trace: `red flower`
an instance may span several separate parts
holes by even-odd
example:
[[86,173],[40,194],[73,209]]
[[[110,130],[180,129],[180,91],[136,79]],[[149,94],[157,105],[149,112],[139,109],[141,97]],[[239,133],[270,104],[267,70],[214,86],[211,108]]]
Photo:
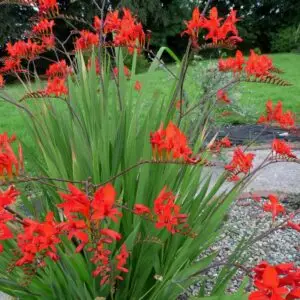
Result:
[[44,48],[43,46],[31,41],[29,38],[27,42],[23,41],[18,41],[14,44],[8,43],[7,42],[6,49],[9,54],[11,58],[18,59],[26,59],[31,60],[43,52],[44,52]]
[[201,15],[198,7],[196,7],[193,11],[192,15],[192,19],[189,21],[185,21],[186,26],[187,28],[186,30],[182,32],[182,35],[186,34],[189,35],[192,41],[193,45],[197,47],[198,41],[198,37],[200,28],[202,28],[203,22],[203,18]]
[[53,15],[57,15],[59,14],[57,1],[55,0],[38,0],[39,6],[39,13],[42,14],[49,14],[53,16]]
[[52,34],[53,30],[53,27],[55,24],[53,20],[49,21],[48,19],[42,19],[33,27],[32,32],[36,34],[41,34],[48,35]]
[[82,51],[91,49],[94,46],[98,46],[99,42],[99,37],[98,35],[86,30],[82,30],[81,32],[80,30],[80,37],[76,40],[75,44],[75,48],[76,50],[80,50]]
[[220,59],[218,63],[219,69],[219,71],[224,72],[232,71],[232,72],[236,73],[240,73],[243,69],[244,63],[245,61],[243,55],[241,51],[237,50],[234,58]]
[[3,88],[5,83],[5,81],[2,75],[0,73],[0,88]]
[[133,212],[138,215],[146,215],[151,214],[151,212],[150,208],[142,204],[135,204],[134,209],[134,211]]
[[164,158],[164,155],[167,160],[174,159],[181,159],[189,163],[198,163],[191,158],[192,151],[189,147],[187,143],[187,138],[180,130],[177,126],[170,121],[166,129],[164,130],[162,124],[159,129],[159,130],[153,133],[150,133],[150,140],[152,147],[153,157],[160,160]]
[[93,26],[97,32],[100,32],[101,30],[102,25],[102,21],[97,15],[96,17],[95,15],[94,20]]
[[230,104],[231,102],[231,101],[228,97],[227,93],[222,89],[221,89],[217,91],[217,98],[218,100],[223,102],[227,104]]
[[173,234],[180,231],[179,228],[180,224],[186,223],[187,214],[180,214],[180,206],[175,204],[175,197],[172,192],[167,192],[165,186],[158,196],[154,201],[154,211],[157,217],[156,228],[161,228],[165,227],[167,230]]
[[228,148],[232,146],[230,139],[227,137],[225,137],[220,140],[221,145],[225,148]]
[[213,144],[208,146],[208,148],[212,151],[216,152],[220,152],[221,150],[221,148],[227,148],[231,147],[232,144],[231,143],[230,139],[227,137],[226,137],[222,138],[222,139],[218,141],[218,140],[213,143]]
[[86,194],[84,193],[75,186],[71,184],[68,184],[68,188],[70,192],[70,194],[68,194],[60,193],[61,198],[65,200],[66,201],[62,203],[57,205],[58,207],[63,209],[66,216],[70,217],[72,213],[78,213],[88,219],[90,218],[91,203]]
[[[16,200],[17,196],[21,194],[20,193],[14,186],[9,186],[9,188],[5,191],[0,190],[0,212],[7,206],[13,204]],[[0,221],[1,223],[1,218]]]
[[287,294],[288,290],[286,287],[280,287],[279,284],[279,277],[277,272],[275,268],[271,266],[267,266],[264,271],[262,276],[262,280],[261,281],[257,280],[254,281],[254,285],[260,290],[252,292],[249,297],[249,300],[269,299],[274,300],[283,300],[286,298],[282,298]]
[[288,221],[287,226],[291,228],[292,229],[296,230],[296,231],[300,232],[300,223],[298,224],[291,222],[293,221]]
[[59,259],[57,252],[56,245],[61,242],[59,238],[60,230],[58,224],[54,220],[53,214],[51,211],[46,217],[45,222],[41,223],[28,219],[23,219],[24,225],[24,232],[19,234],[17,237],[19,249],[20,249],[23,255],[16,263],[17,266],[21,266],[25,264],[30,264],[34,262],[37,255],[40,263],[43,262],[44,264],[43,258],[47,256],[48,257],[55,261]]
[[141,91],[142,86],[140,81],[137,80],[135,83],[134,88],[136,91]]
[[256,54],[253,50],[250,50],[250,56],[247,62],[245,67],[245,71],[248,76],[252,76],[259,77],[270,75],[270,71],[273,67],[273,65],[272,61],[268,56],[264,55],[260,55]]
[[[136,18],[132,16],[130,10],[123,8],[123,16],[121,20],[116,23],[112,32],[114,32],[114,46],[126,46],[131,55],[137,47],[138,52],[142,48],[145,43],[145,34],[143,30],[142,24],[137,22]],[[137,44],[138,41],[138,46]]]
[[65,60],[61,60],[58,62],[54,63],[49,66],[46,72],[46,74],[48,77],[53,79],[57,77],[60,78],[65,78],[72,72],[71,68],[67,65]]
[[300,269],[296,267],[293,263],[284,263],[272,266],[267,262],[263,261],[252,270],[255,272],[254,281],[254,285],[259,289],[251,293],[249,299],[253,300],[266,299],[279,299],[286,299],[291,300],[300,298],[299,297],[300,273]]
[[45,91],[46,95],[50,96],[54,95],[57,97],[59,97],[63,95],[67,95],[68,93],[68,89],[65,84],[66,84],[65,80],[64,78],[54,77],[55,78],[50,78],[47,83],[47,86]]
[[76,247],[76,252],[80,252],[87,245],[89,241],[89,237],[87,233],[84,231],[88,228],[87,227],[86,223],[82,220],[75,220],[71,217],[69,217],[67,221],[58,225],[62,232],[63,231],[68,234],[68,238],[71,239],[74,237],[82,242]]
[[268,124],[273,122],[277,123],[280,127],[287,129],[296,127],[295,126],[295,117],[291,111],[289,111],[283,112],[282,103],[280,100],[273,108],[273,104],[271,100],[266,101],[266,113],[259,118],[258,123],[264,123]]
[[293,154],[289,145],[283,141],[278,139],[274,139],[272,145],[272,149],[275,154],[275,158],[278,154],[279,157],[288,158],[293,158],[293,159],[297,158],[296,155]]
[[281,214],[285,213],[285,209],[283,205],[279,203],[279,201],[276,195],[271,194],[267,197],[269,198],[269,203],[265,203],[263,207],[263,210],[267,212],[271,212],[272,214],[272,218],[274,221],[277,215]]
[[112,243],[114,241],[122,240],[120,239],[122,238],[121,234],[113,230],[106,228],[101,230],[100,229],[100,234],[105,236],[105,239],[104,237],[103,242],[111,244],[109,243]]
[[20,167],[22,168],[23,166],[23,158],[21,157],[18,159],[13,150],[10,144],[12,140],[11,141],[5,133],[4,135],[0,135],[0,178],[5,178],[6,176],[10,179],[12,179],[14,174],[17,176],[19,175]]
[[2,73],[15,72],[20,72],[21,70],[21,60],[19,58],[7,57],[9,58],[5,58],[3,62],[3,67],[0,68],[0,72]]
[[208,29],[209,31],[205,38],[206,40],[211,39],[212,39],[213,43],[216,43],[221,40],[226,40],[227,36],[231,33],[234,34],[234,40],[232,36],[230,40],[240,41],[241,39],[237,36],[238,32],[235,25],[239,20],[236,16],[237,11],[232,9],[228,17],[221,26],[221,20],[222,22],[223,18],[218,18],[218,11],[216,7],[213,7],[210,11],[209,17],[208,19],[204,19],[202,27]]
[[119,12],[118,10],[114,10],[116,11],[108,12],[108,13],[105,20],[104,25],[104,33],[108,33],[115,32],[120,30],[121,22],[121,21],[119,18]]
[[41,38],[42,44],[45,50],[51,50],[55,48],[55,36],[52,34],[48,36],[46,35],[41,36]]
[[101,187],[95,192],[94,197],[94,198],[91,205],[93,209],[93,213],[91,219],[94,220],[101,220],[107,217],[107,218],[111,218],[114,222],[117,222],[117,217],[122,215],[117,208],[114,207],[115,204],[116,192],[114,188],[111,184],[106,184],[105,186]]
[[[117,268],[119,271],[127,273],[128,271],[128,269],[124,267],[127,261],[128,256],[129,258],[129,253],[127,251],[126,244],[122,244],[120,252],[116,257],[117,263]],[[122,280],[124,279],[120,276],[118,276],[118,279]]]
[[239,147],[234,150],[232,161],[227,165],[225,167],[226,170],[232,173],[230,178],[228,179],[231,181],[235,181],[239,180],[239,176],[237,176],[241,173],[247,174],[249,172],[253,165],[253,160],[255,156],[254,154],[250,153],[246,154]]

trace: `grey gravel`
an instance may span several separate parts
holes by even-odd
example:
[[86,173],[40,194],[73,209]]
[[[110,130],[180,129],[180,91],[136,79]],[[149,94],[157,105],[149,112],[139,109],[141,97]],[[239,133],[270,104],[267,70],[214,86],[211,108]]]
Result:
[[[220,251],[214,263],[226,261],[239,242],[244,237],[257,236],[266,231],[272,226],[272,218],[270,213],[264,213],[252,199],[239,200],[233,204],[228,215],[228,219],[224,225],[224,230],[220,237],[220,240],[207,251],[203,256],[205,256],[213,251]],[[272,264],[276,264],[284,262],[293,262],[300,265],[300,233],[288,228],[283,230],[278,230],[262,240],[259,241],[253,245],[246,251],[245,255],[247,259],[244,264],[244,267],[251,268],[263,260],[265,260]],[[206,292],[210,293],[221,267],[209,270],[204,276],[209,280],[206,283]],[[228,288],[228,292],[232,292],[238,289],[245,275],[244,271],[239,270]],[[190,287],[187,292],[179,298],[181,300],[189,298],[188,295],[196,295],[200,287],[199,283]],[[300,201],[300,195],[289,197],[291,201],[287,200],[284,206],[288,209],[293,209],[296,201],[298,205]],[[284,217],[277,217],[276,223],[281,221]],[[293,221],[300,222],[299,214]]]

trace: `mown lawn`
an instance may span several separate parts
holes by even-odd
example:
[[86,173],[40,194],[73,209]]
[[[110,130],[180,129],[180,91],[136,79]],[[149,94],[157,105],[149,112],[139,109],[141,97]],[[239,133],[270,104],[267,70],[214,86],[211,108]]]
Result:
[[[286,72],[280,76],[294,85],[285,87],[268,84],[252,83],[243,83],[238,89],[238,100],[241,106],[247,113],[244,117],[234,116],[227,118],[226,123],[247,123],[254,122],[264,109],[264,103],[269,99],[275,101],[282,100],[286,109],[290,109],[300,116],[300,55],[294,54],[277,54],[271,56],[276,66]],[[141,81],[143,85],[141,93],[139,96],[141,101],[148,100],[154,101],[156,97],[168,97],[169,88],[172,84],[172,77],[164,71],[160,70],[154,73],[146,73],[138,75],[137,79]],[[14,132],[26,142],[28,138],[24,125],[23,119],[17,108],[5,102],[0,99],[0,132],[6,131],[10,134]],[[24,90],[22,86],[18,84],[14,84],[6,86],[6,92],[14,97],[18,100],[22,95]],[[186,88],[191,98],[198,93],[195,88],[195,82],[200,75],[195,79],[192,74],[196,67],[193,67],[187,81]],[[173,70],[177,67],[171,66]],[[138,97],[138,92],[134,94]]]

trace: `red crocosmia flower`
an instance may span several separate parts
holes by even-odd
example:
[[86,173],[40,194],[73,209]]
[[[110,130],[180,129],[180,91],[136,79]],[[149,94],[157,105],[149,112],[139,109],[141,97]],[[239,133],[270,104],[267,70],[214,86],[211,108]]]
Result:
[[59,15],[58,4],[56,0],[38,0],[39,8],[39,13],[42,14],[48,14],[52,16]]
[[110,244],[111,243],[114,241],[122,240],[120,239],[122,238],[121,234],[113,230],[107,228],[105,229],[100,230],[100,234],[106,237],[103,238],[103,242]]
[[224,19],[218,17],[218,11],[216,7],[213,7],[210,11],[209,17],[204,19],[202,27],[207,29],[209,31],[205,38],[206,40],[211,39],[212,39],[213,43],[217,43],[219,41],[226,40],[229,34],[235,35],[231,37],[227,40],[234,42],[240,41],[241,39],[238,35],[238,31],[235,25],[239,20],[236,16],[237,11],[232,9],[228,17],[223,23],[221,26],[221,21]]
[[245,71],[248,76],[250,76],[261,77],[270,75],[270,71],[273,67],[273,65],[272,61],[268,56],[264,55],[260,55],[256,54],[253,50],[250,50],[250,56],[247,62],[246,61]]
[[175,124],[170,121],[168,125],[164,131],[162,124],[159,129],[155,133],[150,133],[150,141],[152,146],[153,156],[154,159],[162,160],[164,158],[168,160],[173,159],[177,160],[178,159],[182,160],[188,163],[196,163],[200,161],[191,158],[192,150],[189,148],[186,137]]
[[137,80],[135,83],[134,88],[136,91],[141,91],[142,87],[141,82]]
[[5,81],[2,75],[0,73],[0,88],[3,88],[5,84]]
[[91,49],[94,46],[98,46],[99,42],[99,37],[98,35],[86,30],[82,30],[81,32],[80,30],[80,36],[75,42],[75,48],[76,50],[80,50],[82,51]]
[[104,285],[105,284],[109,281],[111,269],[110,264],[110,259],[111,251],[107,249],[105,249],[105,244],[101,241],[100,240],[97,244],[96,248],[90,250],[95,252],[91,260],[94,264],[97,264],[97,268],[94,270],[93,275],[95,277],[99,275],[102,277],[101,282],[100,280],[100,285]]
[[222,147],[226,148],[230,148],[232,145],[232,144],[229,138],[227,137],[225,137],[221,139],[220,142],[222,146]]
[[45,91],[46,95],[50,96],[54,95],[57,97],[58,97],[69,94],[68,93],[68,88],[66,87],[66,83],[64,78],[54,77],[53,79],[51,78],[48,80],[46,89]]
[[272,266],[267,262],[263,261],[253,269],[254,273],[254,284],[258,291],[251,292],[249,299],[251,300],[270,299],[274,299],[278,300],[283,299],[287,299],[291,300],[295,299],[299,299],[300,293],[299,294],[300,276],[300,268],[298,268],[292,263],[283,263],[276,265]]
[[136,18],[131,14],[130,10],[123,8],[123,16],[114,26],[113,30],[114,36],[113,41],[115,46],[126,46],[130,54],[134,54],[133,53],[136,48],[139,53],[145,43],[145,39],[146,39],[144,31],[141,23],[137,22]]
[[189,35],[194,47],[198,47],[198,39],[199,31],[203,24],[203,20],[204,18],[202,17],[198,7],[196,7],[193,11],[192,15],[192,19],[189,21],[185,21],[186,26],[187,28],[186,30],[182,32],[182,35],[186,34]]
[[12,179],[14,174],[17,176],[19,175],[20,167],[21,166],[22,167],[24,162],[20,161],[24,158],[18,159],[17,157],[14,153],[14,152],[10,144],[12,140],[11,141],[5,133],[4,135],[0,135],[0,178],[1,178],[5,179],[6,175],[9,179]]
[[240,73],[243,69],[243,68],[245,61],[242,52],[239,50],[237,50],[234,58],[231,57],[226,59],[220,59],[218,63],[219,71],[223,72],[227,72],[230,71],[234,73]]
[[[128,256],[129,258],[129,253],[127,251],[126,245],[124,244],[122,244],[120,252],[116,257],[117,263],[117,270],[122,271],[120,272],[128,273],[128,269],[124,267],[127,261]],[[121,280],[123,280],[124,279],[120,276],[116,277]]]
[[276,216],[280,215],[278,214],[283,214],[285,213],[285,209],[283,205],[281,204],[276,196],[276,195],[271,194],[268,196],[269,202],[270,203],[265,203],[263,207],[263,210],[267,212],[271,212],[272,214],[272,219],[275,220]]
[[289,111],[283,112],[282,102],[280,100],[273,108],[273,104],[271,100],[266,101],[266,110],[265,115],[263,115],[259,118],[258,123],[262,123],[269,124],[273,122],[277,124],[282,128],[287,129],[291,129],[295,127],[295,117],[291,111]]
[[211,151],[216,152],[220,152],[222,148],[229,148],[233,145],[232,144],[229,138],[227,137],[225,137],[220,140],[214,141],[213,144],[212,144],[208,146]]
[[91,219],[94,220],[101,220],[105,218],[109,218],[113,220],[111,221],[117,222],[117,217],[123,216],[122,215],[117,208],[114,207],[115,204],[116,192],[113,186],[109,183],[104,186],[100,187],[94,194],[94,198],[91,205],[93,209],[93,213]]
[[121,23],[121,19],[119,19],[119,11],[117,10],[109,12],[108,11],[104,24],[104,32],[105,34],[113,32],[116,32],[120,30]]
[[76,251],[77,253],[81,251],[87,245],[89,241],[89,237],[87,233],[85,231],[87,228],[87,224],[82,220],[76,220],[71,217],[69,217],[67,221],[60,224],[59,227],[61,231],[66,233],[68,234],[68,238],[71,239],[74,237],[81,241],[81,243],[77,246]]
[[[0,241],[11,239],[14,237],[12,233],[9,228],[8,228],[6,224],[2,223],[1,224],[1,219],[0,222]],[[3,247],[1,243],[0,246],[0,254],[3,250]],[[0,216],[1,218],[1,214],[0,212]]]
[[296,155],[293,154],[289,145],[283,141],[278,139],[274,139],[272,145],[272,149],[275,154],[275,157],[280,156],[278,157],[287,158],[291,158],[295,159],[297,158]]
[[[9,188],[5,191],[0,190],[0,212],[7,206],[12,204],[15,203],[17,196],[21,194],[20,193],[14,186],[9,186]],[[1,223],[1,219],[0,221]]]
[[45,50],[51,50],[55,48],[55,37],[52,33],[51,35],[47,36],[49,35],[42,35],[41,37],[42,45]]
[[288,221],[287,226],[291,228],[292,229],[296,230],[296,231],[300,232],[300,223],[298,224],[291,222],[293,221]]
[[46,74],[49,78],[53,78],[52,79],[57,77],[60,78],[66,78],[72,71],[70,67],[67,64],[65,60],[61,60],[58,62],[54,63],[49,66],[46,72]]
[[88,220],[90,216],[91,204],[91,203],[87,195],[75,186],[71,184],[68,184],[68,188],[71,194],[59,193],[61,197],[64,201],[63,203],[57,205],[58,207],[63,209],[65,214],[68,218],[73,213],[78,213],[87,218]]
[[48,19],[42,19],[33,27],[32,32],[36,34],[40,34],[47,35],[52,34],[53,30],[53,27],[55,24],[53,20],[49,21]]
[[22,71],[21,66],[21,60],[19,58],[7,57],[9,58],[4,58],[3,63],[3,67],[0,68],[0,72],[2,73],[15,72],[20,72]]
[[235,181],[239,180],[239,176],[237,176],[241,173],[247,174],[253,166],[253,160],[255,156],[253,153],[247,153],[249,154],[244,153],[242,149],[238,147],[234,151],[232,160],[229,164],[225,166],[225,170],[226,170],[232,173],[229,179],[231,181]]
[[30,264],[34,262],[38,254],[39,262],[43,261],[44,262],[43,258],[48,257],[55,261],[59,259],[57,252],[56,245],[61,242],[59,238],[60,230],[58,224],[54,220],[53,214],[51,211],[46,217],[45,222],[40,223],[29,219],[23,219],[24,224],[23,226],[24,232],[17,235],[18,246],[21,251],[23,255],[16,263],[17,266],[21,266],[25,264]]
[[44,48],[43,46],[31,41],[29,38],[27,42],[23,41],[18,41],[14,44],[8,43],[7,42],[6,49],[9,54],[11,58],[18,59],[26,59],[31,60],[43,52],[44,52]]
[[277,272],[275,268],[271,266],[267,266],[264,271],[262,276],[262,280],[255,280],[254,282],[254,286],[259,289],[258,290],[258,291],[251,292],[249,296],[249,300],[269,299],[274,300],[285,300],[284,296],[288,293],[289,290],[285,287],[283,287],[279,286],[279,277]]
[[217,98],[218,100],[227,104],[230,104],[231,102],[231,101],[228,96],[226,92],[222,89],[221,89],[217,91]]
[[133,212],[138,215],[147,215],[151,214],[151,212],[150,208],[142,204],[135,204]]
[[166,187],[164,187],[158,196],[154,201],[154,211],[157,217],[156,224],[156,228],[165,228],[173,234],[180,231],[179,226],[182,224],[186,223],[187,215],[180,213],[180,206],[175,204],[175,197],[172,192],[168,192]]
[[100,32],[101,31],[102,23],[101,19],[97,16],[96,17],[95,15],[94,20],[93,26],[97,32]]

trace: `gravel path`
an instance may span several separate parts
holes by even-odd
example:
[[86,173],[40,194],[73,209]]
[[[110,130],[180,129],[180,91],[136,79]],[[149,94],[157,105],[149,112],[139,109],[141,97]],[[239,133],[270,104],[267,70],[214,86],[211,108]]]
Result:
[[[272,224],[272,219],[270,213],[265,213],[250,199],[239,200],[233,204],[224,227],[224,232],[220,237],[220,241],[210,248],[206,254],[210,253],[214,251],[219,251],[219,255],[216,259],[215,263],[226,261],[229,256],[243,237],[257,236],[269,229]],[[247,258],[245,263],[245,267],[251,268],[261,261],[266,260],[272,264],[287,262],[294,262],[300,265],[300,233],[290,229],[279,230],[260,241],[256,243],[245,253]],[[208,271],[206,275],[209,278],[205,288],[210,291],[221,268],[216,268]],[[228,290],[229,292],[236,291],[245,275],[245,272],[239,270],[232,282]],[[287,209],[292,209],[299,208],[300,204],[300,194],[291,196],[284,204]],[[200,288],[200,284],[196,284],[189,288],[188,293],[179,298],[182,300],[188,299],[188,295],[196,295]],[[300,222],[300,216],[294,220]],[[276,218],[279,222],[283,218]]]

